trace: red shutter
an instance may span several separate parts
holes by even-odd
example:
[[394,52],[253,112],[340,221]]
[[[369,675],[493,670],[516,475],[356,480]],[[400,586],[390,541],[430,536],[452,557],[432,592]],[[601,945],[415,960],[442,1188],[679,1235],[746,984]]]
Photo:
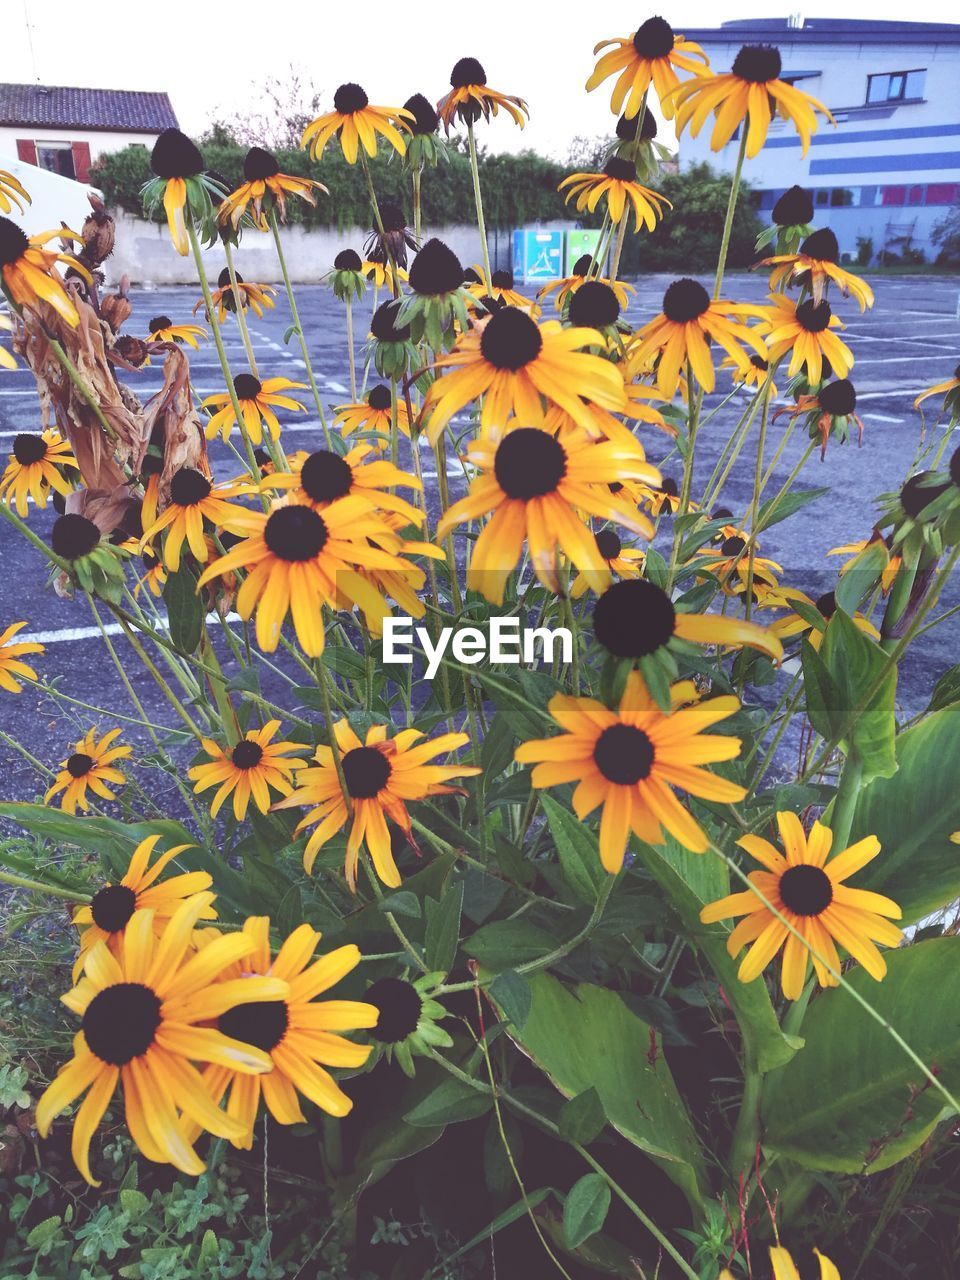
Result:
[[35,142],[31,140],[17,139],[16,143],[18,158],[24,162],[36,166],[38,162],[37,157],[37,151]]
[[75,177],[78,182],[84,183],[88,182],[91,159],[90,145],[86,142],[72,142],[72,151]]

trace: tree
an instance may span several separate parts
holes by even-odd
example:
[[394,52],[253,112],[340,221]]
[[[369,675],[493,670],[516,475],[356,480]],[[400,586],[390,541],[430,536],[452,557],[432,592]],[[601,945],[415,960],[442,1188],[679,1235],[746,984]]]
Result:
[[935,227],[932,234],[932,241],[941,247],[937,259],[937,263],[953,263],[960,262],[960,204],[951,210]]
[[269,77],[260,86],[257,101],[257,110],[239,109],[216,118],[204,135],[202,142],[224,145],[234,142],[246,148],[256,145],[273,150],[298,148],[305,127],[320,112],[320,94],[314,89],[308,74],[291,64],[286,75]]

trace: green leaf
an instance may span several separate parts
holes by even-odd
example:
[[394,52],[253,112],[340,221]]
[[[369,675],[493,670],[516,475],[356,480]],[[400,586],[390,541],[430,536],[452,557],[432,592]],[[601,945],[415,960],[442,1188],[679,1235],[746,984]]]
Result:
[[874,641],[864,634],[839,607],[829,621],[819,655],[839,693],[840,705],[833,711],[845,729],[848,748],[856,751],[862,763],[864,780],[890,776],[896,772],[895,738],[896,734],[895,706],[897,671],[894,665],[886,672],[879,687],[857,716],[855,723],[850,727],[850,717],[874,685],[888,661],[888,655]]
[[149,1208],[150,1200],[145,1194],[135,1189],[121,1189],[119,1197],[123,1210],[133,1218],[140,1216]]
[[694,1127],[676,1088],[656,1032],[632,1014],[617,993],[588,983],[572,989],[543,972],[531,977],[532,1007],[522,1031],[508,1033],[568,1099],[594,1087],[609,1123],[628,1140],[648,1154],[683,1191],[698,1214],[709,1181]]
[[759,509],[755,531],[760,532],[788,518],[811,503],[830,492],[830,487],[820,487],[815,489],[790,491],[779,500],[771,499],[763,503]]
[[529,981],[512,969],[508,969],[497,975],[489,989],[489,994],[499,1007],[505,1018],[518,1031],[522,1031],[530,1012],[532,1001],[532,994]]
[[496,1216],[486,1227],[451,1254],[443,1256],[445,1269],[472,1250],[479,1244],[489,1239],[499,1231],[521,1219],[538,1206],[553,1193],[552,1188],[546,1187],[533,1192]]
[[162,593],[168,614],[170,637],[176,647],[184,653],[192,655],[199,646],[203,628],[204,608],[201,598],[197,593],[197,577],[183,561],[179,570],[168,574]]
[[378,901],[379,909],[383,912],[418,919],[422,916],[421,905],[414,893],[405,890],[401,890],[386,895]]
[[602,1131],[606,1123],[606,1118],[600,1097],[595,1087],[591,1086],[575,1096],[565,1103],[560,1112],[558,1122],[561,1137],[566,1141],[584,1146],[594,1141]]
[[39,1248],[49,1243],[58,1233],[61,1223],[61,1218],[58,1214],[45,1219],[35,1226],[29,1233],[26,1239],[27,1247],[35,1249]]
[[960,663],[950,668],[940,677],[935,686],[927,710],[928,714],[949,705],[960,702]]
[[453,967],[459,938],[461,916],[465,885],[461,879],[447,883],[439,901],[427,897],[425,905],[427,922],[425,936],[426,962],[430,970],[446,973]]
[[565,1243],[573,1250],[601,1229],[608,1213],[611,1199],[610,1186],[601,1175],[591,1172],[578,1180],[568,1193],[564,1203],[563,1220],[563,1232]]
[[[821,993],[809,1008],[802,1027],[806,1045],[787,1066],[766,1078],[762,1101],[766,1147],[809,1168],[849,1173],[874,1172],[887,1169],[918,1148],[931,1133],[944,1110],[944,1099],[885,1030],[840,987]],[[928,1066],[935,1066],[941,1083],[954,1095],[960,1088],[960,938],[949,937],[916,944],[887,954],[888,974],[879,984],[860,967],[848,974],[848,981],[903,1038]]]
[[415,1127],[434,1127],[469,1120],[483,1115],[493,1107],[491,1094],[473,1088],[457,1079],[445,1079],[402,1118],[406,1123]]
[[837,605],[852,617],[863,600],[876,585],[889,561],[889,554],[884,543],[879,540],[872,542],[857,555],[839,578],[834,592]]
[[960,893],[960,845],[951,842],[950,835],[960,829],[960,788],[957,784],[955,762],[960,759],[960,704],[953,704],[929,716],[899,735],[896,742],[897,772],[890,778],[877,778],[861,790],[853,818],[850,843],[872,834],[881,842],[881,852],[851,880],[851,886],[881,892],[894,899],[903,908],[903,923],[912,923],[952,902]]
[[581,823],[570,809],[543,793],[539,799],[548,821],[565,879],[578,899],[591,906],[595,906],[600,888],[607,874],[602,867],[596,835]]
[[502,920],[490,923],[477,930],[464,944],[463,949],[485,967],[496,972],[537,959],[555,949],[558,941],[544,929],[519,921]]
[[819,653],[805,637],[801,645],[801,660],[806,708],[807,715],[813,728],[825,739],[830,739],[842,729],[837,712],[841,702],[840,693]]

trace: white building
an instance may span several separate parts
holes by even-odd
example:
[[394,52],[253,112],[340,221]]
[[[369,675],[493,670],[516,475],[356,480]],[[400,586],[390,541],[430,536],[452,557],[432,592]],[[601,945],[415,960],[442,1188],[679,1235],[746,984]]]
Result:
[[[960,200],[960,25],[903,21],[777,18],[730,21],[717,28],[676,28],[703,47],[715,72],[727,72],[742,45],[774,45],[782,52],[782,77],[824,103],[836,117],[837,127],[822,119],[805,158],[793,125],[775,117],[761,155],[745,162],[744,178],[760,193],[760,212],[768,219],[775,200],[795,183],[813,193],[816,223],[833,228],[843,253],[853,258],[871,241],[873,254],[899,257],[918,249],[932,262],[938,251],[930,236],[934,228]],[[703,161],[729,173],[737,158],[739,133],[718,153],[710,152],[710,119],[695,140],[685,133],[680,141],[681,169]]]
[[82,183],[88,182],[90,166],[100,155],[120,150],[132,144],[151,148],[162,131],[179,123],[166,93],[0,83],[0,153]]

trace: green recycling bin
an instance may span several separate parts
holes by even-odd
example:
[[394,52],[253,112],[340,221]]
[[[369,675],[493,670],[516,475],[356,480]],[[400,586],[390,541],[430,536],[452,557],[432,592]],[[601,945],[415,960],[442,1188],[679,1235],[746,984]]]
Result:
[[566,231],[565,275],[571,275],[575,264],[585,253],[592,257],[598,248],[601,234],[599,229],[576,229]]

